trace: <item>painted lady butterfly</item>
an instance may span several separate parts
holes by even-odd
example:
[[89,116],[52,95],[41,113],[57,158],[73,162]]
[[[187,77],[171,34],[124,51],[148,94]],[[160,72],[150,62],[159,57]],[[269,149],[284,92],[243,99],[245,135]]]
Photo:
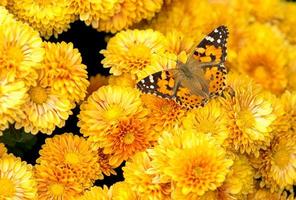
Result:
[[226,42],[227,44],[228,31],[226,26],[219,26],[206,36],[195,48],[185,63],[178,61],[176,69],[171,69],[158,72],[150,75],[141,80],[137,83],[137,87],[144,93],[154,94],[163,98],[174,99],[179,104],[187,109],[191,109],[203,106],[207,103],[209,99],[221,95],[221,94],[226,86],[225,82],[227,71],[224,65],[227,53]]

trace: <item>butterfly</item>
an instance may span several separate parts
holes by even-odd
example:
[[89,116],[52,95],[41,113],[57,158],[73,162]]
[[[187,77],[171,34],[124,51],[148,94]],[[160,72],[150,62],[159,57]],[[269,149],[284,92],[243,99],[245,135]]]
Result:
[[187,59],[186,63],[182,63],[181,61],[177,61],[177,67],[174,69],[163,70],[150,75],[141,80],[137,84],[137,88],[141,90],[143,93],[154,94],[160,97],[175,100],[178,104],[187,109],[197,108],[203,106],[212,98],[220,96],[226,86],[226,77],[227,71],[224,64],[227,56],[227,47],[226,47],[228,35],[228,31],[227,27],[222,25],[218,27],[211,32],[196,46]]

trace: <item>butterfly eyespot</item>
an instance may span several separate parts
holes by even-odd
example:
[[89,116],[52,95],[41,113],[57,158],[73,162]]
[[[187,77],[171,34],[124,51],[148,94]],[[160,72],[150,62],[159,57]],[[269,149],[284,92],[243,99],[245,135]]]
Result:
[[[167,99],[172,99],[187,110],[197,108],[203,106],[212,98],[221,95],[226,87],[226,77],[227,71],[224,65],[227,54],[227,49],[226,45],[228,36],[228,31],[226,26],[219,26],[207,35],[194,49],[191,55],[183,66],[187,70],[191,73],[189,78],[188,71],[180,76],[180,71],[181,64],[177,64],[177,69],[170,69],[157,72],[146,77],[137,83],[137,87],[144,93],[149,93]],[[204,70],[195,70],[202,68]],[[197,88],[190,88],[193,86]],[[181,84],[185,82],[187,84]]]

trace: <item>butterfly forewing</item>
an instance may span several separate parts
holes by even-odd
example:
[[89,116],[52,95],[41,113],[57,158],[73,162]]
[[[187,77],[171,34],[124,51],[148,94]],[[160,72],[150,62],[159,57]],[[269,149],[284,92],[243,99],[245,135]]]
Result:
[[201,63],[207,63],[212,62],[217,65],[222,63],[225,62],[227,54],[227,50],[226,46],[228,34],[228,30],[226,26],[219,26],[219,27],[215,29],[210,33],[198,44],[194,50],[191,58],[188,59],[194,59]]

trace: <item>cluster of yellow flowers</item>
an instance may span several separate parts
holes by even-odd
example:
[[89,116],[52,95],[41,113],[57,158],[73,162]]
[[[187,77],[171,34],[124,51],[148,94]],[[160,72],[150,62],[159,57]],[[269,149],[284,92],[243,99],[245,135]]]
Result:
[[70,23],[78,19],[84,21],[86,25],[90,25],[99,31],[104,31],[113,33],[122,29],[129,27],[138,22],[144,19],[150,19],[154,16],[156,12],[159,12],[163,4],[163,0],[101,0],[97,1],[91,0],[11,0],[0,4],[1,5],[6,5],[9,10],[19,19],[26,22],[32,26],[32,27],[40,32],[41,36],[48,38],[53,35],[56,37],[61,33],[69,29],[70,27]]
[[[277,0],[248,0],[244,1],[228,0],[142,0],[138,1],[130,0],[65,0],[53,1],[13,0],[0,2],[0,11],[0,134],[12,124],[18,129],[23,128],[25,132],[51,134],[56,127],[63,127],[74,107],[79,104],[78,126],[82,135],[75,133],[64,133],[47,139],[39,152],[40,156],[33,166],[7,152],[4,144],[0,143],[0,199],[59,199],[72,200],[161,199],[218,200],[243,199],[294,199],[293,186],[296,182],[296,25],[296,3]],[[227,77],[227,87],[222,96],[211,100],[203,107],[187,111],[173,100],[142,93],[135,87],[138,81],[155,72],[176,67],[176,61],[186,59],[199,41],[209,32],[221,24],[227,25],[229,32],[228,54],[226,65],[229,71]],[[69,24],[78,17],[96,29],[113,33],[131,26],[138,27],[119,32],[109,39],[106,49],[99,51],[105,57],[102,61],[103,66],[110,69],[111,75],[107,77],[99,75],[88,78],[86,68],[79,52],[71,43],[57,43],[43,42],[40,35],[47,37],[58,34],[67,29]],[[96,180],[102,180],[105,176],[116,175],[115,168],[122,166],[124,181],[101,187],[93,185]]]

